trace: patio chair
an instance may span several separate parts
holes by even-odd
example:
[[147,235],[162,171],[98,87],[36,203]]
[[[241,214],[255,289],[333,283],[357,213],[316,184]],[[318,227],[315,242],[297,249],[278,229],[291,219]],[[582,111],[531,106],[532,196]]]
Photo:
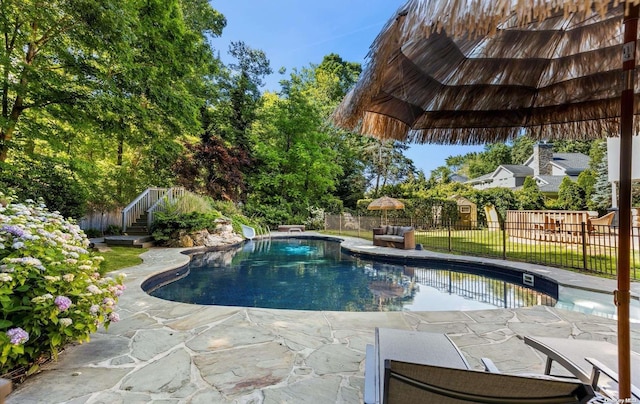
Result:
[[445,334],[383,328],[375,328],[375,345],[366,345],[364,400],[365,404],[382,403],[385,369],[385,360],[392,360],[451,367],[452,368],[468,369],[469,365],[458,348]]
[[[618,355],[617,346],[605,341],[600,341],[524,336],[524,342],[543,354],[547,357],[544,374],[549,375],[566,376],[566,373],[592,386],[595,391],[599,390],[606,394],[615,391],[617,382]],[[632,394],[636,400],[640,400],[640,389],[636,388],[640,385],[640,354],[631,351]],[[554,361],[563,369],[552,369]],[[602,373],[610,380],[606,381],[600,378]]]
[[610,212],[598,218],[588,218],[588,229],[589,233],[598,232],[608,232],[615,216],[615,212]]
[[447,404],[468,403],[519,404],[586,403],[595,396],[592,387],[577,380],[566,380],[547,378],[529,377],[487,372],[465,369],[459,369],[387,360],[385,366],[383,404],[400,403],[432,403]]

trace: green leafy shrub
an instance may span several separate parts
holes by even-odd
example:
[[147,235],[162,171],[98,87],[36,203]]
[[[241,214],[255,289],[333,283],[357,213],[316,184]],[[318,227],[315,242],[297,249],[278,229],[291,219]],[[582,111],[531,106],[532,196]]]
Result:
[[118,226],[119,225],[109,224],[105,230],[105,234],[110,235],[121,235],[122,233],[122,227]]
[[214,210],[210,198],[200,196],[190,192],[189,192],[172,202],[167,202],[165,205],[165,212],[177,215],[182,214],[195,212],[202,213],[210,213]]
[[228,217],[232,217],[242,215],[243,213],[242,211],[237,205],[230,201],[223,201],[217,200],[215,201],[211,201],[212,208],[218,211],[223,215]]
[[88,238],[96,238],[101,236],[102,234],[102,232],[98,229],[92,228],[91,228],[83,230]]
[[58,350],[67,343],[88,341],[91,333],[96,331],[101,324],[107,327],[111,323],[119,320],[115,305],[124,288],[121,276],[117,279],[102,277],[98,271],[102,258],[87,251],[89,240],[78,226],[67,221],[59,214],[50,212],[42,205],[37,205],[30,201],[15,204],[11,198],[0,194],[0,319],[0,374],[4,374],[17,368],[30,367],[27,374],[34,372],[40,359],[57,358]]
[[38,200],[42,199],[48,208],[52,211],[59,211],[63,217],[79,219],[86,213],[88,193],[85,187],[81,184],[73,170],[63,161],[48,156],[39,156],[35,158],[22,157],[11,162],[11,164],[0,162],[0,188],[12,190],[21,201],[29,199]]
[[152,234],[155,240],[160,241],[166,241],[172,239],[180,231],[191,232],[211,228],[217,218],[221,217],[219,213],[214,211],[214,212],[204,214],[197,212],[193,212],[181,214],[177,214],[169,212],[157,212],[152,228]]

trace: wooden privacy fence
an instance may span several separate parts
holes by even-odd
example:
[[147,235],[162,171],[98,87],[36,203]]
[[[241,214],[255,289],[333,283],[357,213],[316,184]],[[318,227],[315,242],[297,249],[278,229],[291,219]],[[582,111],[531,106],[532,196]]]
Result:
[[594,236],[600,239],[602,234],[611,234],[611,226],[614,215],[613,211],[599,219],[596,211],[568,211],[546,210],[534,210],[520,211],[508,210],[505,222],[505,227],[509,237],[531,240],[557,242],[573,244],[589,244]]
[[117,209],[109,212],[91,212],[87,214],[81,219],[78,222],[79,227],[84,230],[93,229],[98,230],[102,232],[106,230],[108,226],[112,225],[120,227],[122,223],[121,214],[121,209]]

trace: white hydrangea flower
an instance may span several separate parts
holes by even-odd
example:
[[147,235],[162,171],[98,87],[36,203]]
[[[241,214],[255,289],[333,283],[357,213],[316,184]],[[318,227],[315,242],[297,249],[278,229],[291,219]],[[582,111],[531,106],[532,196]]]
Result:
[[66,327],[70,326],[73,322],[74,321],[70,318],[61,318],[59,321],[62,326]]
[[91,293],[92,294],[98,294],[102,293],[102,290],[98,287],[97,286],[92,284],[87,287],[87,291]]

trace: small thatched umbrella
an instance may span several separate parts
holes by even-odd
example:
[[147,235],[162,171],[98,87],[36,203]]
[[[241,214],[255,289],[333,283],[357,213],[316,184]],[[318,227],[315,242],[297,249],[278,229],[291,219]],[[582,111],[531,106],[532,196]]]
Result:
[[385,224],[388,224],[387,217],[387,210],[393,210],[404,209],[404,203],[396,199],[386,196],[384,196],[379,198],[372,201],[367,207],[368,210],[384,210]]
[[387,24],[372,46],[369,56],[370,62],[358,83],[335,112],[334,119],[338,125],[349,128],[360,127],[363,134],[423,143],[456,144],[474,144],[510,140],[525,131],[535,139],[565,138],[584,139],[621,134],[618,263],[618,289],[615,293],[618,310],[618,338],[620,399],[630,398],[630,337],[629,314],[630,286],[631,157],[632,131],[640,129],[632,118],[638,111],[635,63],[639,1],[626,2],[598,0],[409,0]]

